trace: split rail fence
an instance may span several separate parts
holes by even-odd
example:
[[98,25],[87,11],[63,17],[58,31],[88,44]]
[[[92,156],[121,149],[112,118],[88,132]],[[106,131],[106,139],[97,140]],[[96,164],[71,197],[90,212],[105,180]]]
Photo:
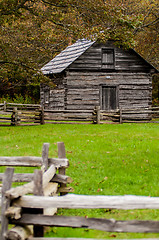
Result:
[[95,124],[112,123],[141,122],[147,123],[150,122],[159,123],[159,107],[144,108],[138,109],[121,109],[106,111],[108,110],[101,110],[99,106],[97,106],[92,110],[79,110],[81,109],[73,110],[53,110],[45,109],[41,106],[36,104],[32,105],[33,104],[20,104],[8,103],[4,102],[4,104],[0,104],[0,125],[6,126],[11,125],[13,126],[18,125],[28,125],[51,124],[64,123],[73,124],[90,124],[94,123]]
[[43,124],[44,122],[44,114],[43,109],[40,105],[36,104],[24,104],[12,103],[8,103],[4,102],[3,104],[0,104],[0,124],[1,126],[5,126],[28,125],[36,125]]
[[[126,209],[159,209],[159,197],[131,196],[127,195],[121,196],[90,196],[70,194],[65,195],[68,189],[66,184],[71,182],[69,177],[65,176],[65,168],[68,167],[68,161],[65,157],[65,149],[63,143],[58,143],[58,159],[49,158],[48,155],[49,144],[45,143],[43,146],[42,158],[36,157],[0,157],[1,166],[9,165],[10,166],[42,166],[45,171],[43,175],[41,170],[35,170],[34,175],[21,175],[13,174],[14,170],[13,168],[7,168],[3,176],[2,195],[1,220],[1,240],[45,240],[58,240],[56,239],[65,240],[65,238],[44,238],[44,226],[68,227],[75,228],[82,228],[100,230],[110,232],[124,232],[147,233],[159,233],[159,221],[145,220],[144,221],[140,220],[123,221],[111,219],[97,218],[89,218],[73,216],[62,216],[54,215],[58,208],[75,209]],[[15,188],[11,188],[12,181],[22,181],[29,181],[29,183]],[[13,224],[16,226],[8,230],[8,224]],[[63,190],[60,197],[57,195],[58,191],[61,192],[61,188]],[[57,169],[59,169],[59,174],[55,174]],[[35,195],[25,195],[32,192]],[[58,188],[58,183],[62,186]],[[29,227],[33,225],[33,230]]]
[[[68,159],[66,158],[64,142],[57,143],[58,149],[58,158],[49,158],[49,143],[43,143],[42,157],[0,157],[0,166],[21,167],[36,167],[34,173],[14,173],[14,168],[7,168],[4,174],[0,172],[0,181],[2,181],[2,186],[1,193],[2,191],[1,204],[1,231],[0,240],[10,239],[8,240],[17,239],[21,240],[23,239],[27,239],[28,235],[32,234],[36,237],[43,236],[44,232],[44,227],[39,227],[35,224],[33,230],[26,226],[22,227],[19,223],[12,229],[8,231],[8,224],[10,223],[14,224],[14,220],[15,221],[21,218],[25,213],[30,214],[30,218],[32,219],[32,213],[37,214],[41,214],[44,216],[54,215],[58,208],[51,208],[47,207],[42,210],[40,209],[36,210],[23,208],[15,206],[13,202],[21,197],[27,194],[34,194],[34,196],[40,195],[41,196],[52,196],[63,195],[74,190],[70,187],[67,187],[67,184],[72,182],[71,178],[65,175],[65,170],[69,165]],[[29,182],[25,184],[11,189],[12,182]],[[42,170],[36,169],[40,167]]]
[[123,109],[121,108],[117,110],[111,110],[109,111],[105,110],[101,110],[99,106],[96,106],[93,113],[94,117],[94,123],[98,124],[107,123],[110,121],[116,123],[150,123],[148,122],[155,123],[159,123],[159,107],[144,108],[138,109]]

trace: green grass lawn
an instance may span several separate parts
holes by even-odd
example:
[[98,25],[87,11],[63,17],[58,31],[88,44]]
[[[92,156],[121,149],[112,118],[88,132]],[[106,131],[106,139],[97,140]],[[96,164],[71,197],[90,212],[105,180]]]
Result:
[[[159,196],[159,124],[147,123],[149,124],[95,125],[57,125],[59,124],[51,125],[16,127],[0,127],[0,156],[41,156],[42,146],[43,142],[49,142],[50,146],[49,157],[57,157],[57,148],[56,143],[62,141],[65,143],[67,157],[70,161],[70,166],[67,170],[67,175],[71,176],[75,181],[70,185],[74,188],[74,193],[78,194],[103,195],[119,195],[130,194],[150,196]],[[159,210],[138,210],[124,211],[103,209],[101,210],[59,210],[58,214],[73,215],[78,215],[82,216],[112,218],[120,220],[135,219],[159,220]],[[108,233],[97,231],[89,230],[73,229],[53,228],[45,234],[46,236],[71,237],[118,238],[159,237],[159,234],[141,234],[119,233]]]

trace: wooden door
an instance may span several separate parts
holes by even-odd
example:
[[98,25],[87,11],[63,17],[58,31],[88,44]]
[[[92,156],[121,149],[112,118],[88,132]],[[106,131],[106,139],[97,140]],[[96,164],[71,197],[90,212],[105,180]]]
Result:
[[106,110],[115,110],[117,107],[117,91],[116,86],[102,86],[101,93],[101,109]]

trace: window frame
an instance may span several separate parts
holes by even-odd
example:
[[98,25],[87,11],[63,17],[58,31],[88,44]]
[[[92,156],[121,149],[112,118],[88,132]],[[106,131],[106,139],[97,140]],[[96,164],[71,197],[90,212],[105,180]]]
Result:
[[[102,48],[102,53],[101,51],[102,56],[101,57],[101,61],[102,69],[115,69],[115,49],[113,48]],[[104,61],[105,57],[104,59],[104,54],[108,54],[109,52],[112,56],[113,61],[107,61],[109,62]]]

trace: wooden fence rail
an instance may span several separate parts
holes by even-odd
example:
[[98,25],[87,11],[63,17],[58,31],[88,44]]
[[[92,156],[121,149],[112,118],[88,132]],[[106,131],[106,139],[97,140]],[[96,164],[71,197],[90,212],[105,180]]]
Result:
[[22,104],[8,103],[4,102],[3,104],[0,104],[0,125],[2,126],[6,126],[29,125],[35,125],[44,124],[44,114],[43,109],[40,105],[36,104]]
[[[41,167],[41,170],[36,169],[34,173],[18,173],[14,174],[14,168],[7,168],[5,173],[0,173],[0,181],[3,181],[2,188],[1,211],[1,220],[0,218],[1,226],[1,240],[10,239],[19,239],[19,240],[28,238],[28,234],[31,234],[32,232],[27,226],[23,228],[18,225],[10,231],[8,231],[8,224],[15,220],[20,218],[26,212],[23,208],[15,207],[10,202],[24,195],[29,194],[33,194],[36,196],[40,195],[49,196],[55,196],[58,194],[65,194],[68,192],[72,192],[73,189],[71,187],[67,187],[66,184],[71,183],[72,179],[65,175],[65,169],[69,166],[68,159],[66,159],[64,143],[57,143],[58,149],[58,158],[49,158],[49,143],[44,143],[42,151],[42,157],[0,157],[0,166],[12,166],[17,167],[21,166],[26,167]],[[37,214],[49,215],[53,215],[57,210],[57,208],[50,208],[47,206],[42,210],[38,209],[33,211]],[[43,226],[39,227],[35,225],[33,231],[35,236],[43,236]],[[20,186],[14,188],[10,188],[13,181],[18,182],[29,182],[25,184]],[[32,213],[28,209],[27,213]]]
[[138,109],[123,109],[121,108],[117,110],[112,110],[106,111],[108,110],[101,110],[99,106],[97,108],[96,106],[93,113],[94,117],[94,123],[99,124],[103,123],[107,123],[109,121],[116,123],[137,122],[141,123],[142,122],[146,123],[153,122],[159,123],[159,107],[144,108]]
[[22,125],[28,125],[51,124],[49,123],[55,124],[60,123],[75,124],[90,124],[115,123],[138,122],[159,122],[159,107],[155,107],[136,109],[122,109],[122,108],[115,110],[100,110],[100,106],[96,106],[93,110],[82,110],[78,109],[74,110],[53,110],[43,109],[43,107],[37,104],[22,104],[8,103],[4,102],[3,104],[0,104],[0,125],[6,126],[13,125],[11,126]]
[[[19,166],[28,166],[37,167],[41,166],[44,171],[36,169],[34,173],[27,176],[22,174],[20,175],[14,175],[14,168],[7,168],[3,176],[1,211],[1,240],[43,240],[58,239],[56,238],[44,238],[44,226],[80,228],[92,229],[110,232],[123,232],[146,233],[159,233],[159,221],[147,220],[137,220],[123,221],[112,219],[79,217],[75,216],[62,216],[54,215],[58,208],[73,209],[121,209],[125,210],[134,209],[159,209],[159,197],[152,197],[128,195],[120,196],[104,196],[100,195],[96,196],[71,194],[66,194],[71,190],[65,185],[73,180],[65,175],[65,170],[68,166],[68,161],[66,158],[64,143],[58,143],[58,158],[49,158],[49,143],[43,144],[42,157],[0,157],[0,165]],[[20,176],[22,182],[25,180],[29,183],[14,188],[11,188],[12,181],[18,181],[18,176]],[[8,224],[16,225],[12,228],[8,230]],[[29,229],[32,224],[33,230]],[[2,178],[2,173],[0,176],[0,181]],[[66,238],[57,238],[63,240]],[[59,173],[55,172],[59,169]],[[63,194],[56,195],[61,192]],[[27,194],[34,194],[32,195],[25,195]]]
[[79,123],[81,122],[86,124],[91,123],[92,123],[93,119],[92,112],[92,110],[50,110],[44,109],[44,115],[45,123],[61,123],[59,122],[66,123]]

